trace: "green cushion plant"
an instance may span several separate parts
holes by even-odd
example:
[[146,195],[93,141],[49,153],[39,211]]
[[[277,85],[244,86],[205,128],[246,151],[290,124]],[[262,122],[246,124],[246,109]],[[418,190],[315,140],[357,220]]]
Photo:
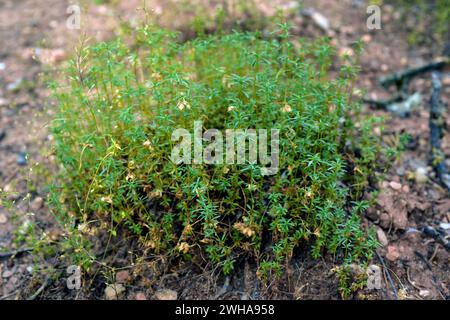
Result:
[[[72,246],[74,263],[87,265],[91,256],[87,239],[92,235],[105,230],[113,237],[125,233],[137,235],[144,247],[155,253],[197,260],[200,252],[228,275],[240,257],[252,257],[257,263],[259,276],[264,279],[273,274],[282,275],[285,263],[301,243],[308,243],[314,259],[329,251],[341,263],[366,263],[378,242],[360,226],[360,216],[370,203],[361,199],[383,153],[379,136],[372,133],[379,119],[361,116],[359,102],[352,98],[358,70],[356,58],[344,56],[337,63],[335,51],[327,39],[313,41],[291,39],[286,25],[281,24],[280,29],[269,36],[258,33],[235,33],[228,35],[204,37],[180,44],[175,33],[147,26],[114,41],[81,47],[66,72],[67,82],[52,85],[58,106],[52,125],[56,155],[61,167],[57,185],[53,186],[50,201],[57,217],[68,231],[67,241]],[[169,158],[175,145],[171,135],[177,127],[192,130],[195,121],[202,121],[203,129],[279,129],[279,167],[275,175],[262,175],[260,166],[247,162],[243,164],[176,164]]]

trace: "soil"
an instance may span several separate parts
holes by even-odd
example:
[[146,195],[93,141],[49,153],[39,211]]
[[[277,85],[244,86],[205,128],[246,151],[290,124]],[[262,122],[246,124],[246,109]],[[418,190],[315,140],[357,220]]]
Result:
[[[58,0],[5,0],[0,2],[0,111],[0,188],[14,194],[8,197],[14,201],[13,209],[0,208],[0,253],[21,248],[21,242],[15,241],[28,226],[34,225],[50,239],[57,241],[64,235],[45,203],[46,189],[57,169],[51,149],[52,137],[47,128],[52,115],[53,104],[45,83],[47,79],[60,77],[60,70],[77,45],[79,38],[85,34],[94,40],[104,40],[115,36],[121,21],[138,21],[142,18],[141,1],[134,0],[108,4],[83,6],[81,31],[66,28],[67,9],[71,2]],[[107,239],[97,239],[98,252],[107,263],[116,267],[112,272],[85,273],[80,290],[68,290],[65,259],[57,255],[52,259],[35,259],[26,252],[0,259],[0,299],[104,299],[107,284],[123,282],[125,290],[120,297],[128,299],[156,299],[163,289],[181,299],[340,299],[336,274],[333,269],[338,264],[328,255],[319,260],[312,260],[305,249],[300,247],[289,267],[288,276],[264,287],[256,277],[254,261],[241,261],[233,275],[224,278],[215,267],[194,262],[172,261],[142,252],[134,239],[125,238],[104,248]],[[430,75],[426,74],[411,82],[410,93],[421,92],[423,100],[406,118],[367,106],[365,111],[386,117],[386,143],[397,134],[408,133],[412,138],[407,149],[386,175],[376,206],[370,209],[363,218],[363,225],[376,228],[378,237],[382,245],[372,263],[382,268],[384,274],[380,289],[361,289],[349,298],[358,299],[448,299],[450,295],[449,252],[441,243],[419,231],[428,226],[438,229],[440,224],[450,222],[450,200],[448,191],[443,189],[430,166],[429,119]],[[347,0],[343,1],[316,0],[305,2],[304,7],[314,9],[328,19],[330,26],[325,32],[312,20],[298,11],[289,15],[296,35],[308,37],[329,35],[340,52],[348,51],[352,41],[362,38],[367,46],[361,60],[361,73],[358,85],[373,99],[384,99],[390,93],[379,86],[378,79],[393,72],[428,62],[440,55],[442,48],[436,43],[411,47],[407,41],[407,31],[395,6],[382,6],[382,30],[367,30],[366,1]],[[188,20],[192,13],[175,17],[171,1],[146,1],[154,19],[162,25],[180,30],[191,36]],[[276,8],[290,7],[291,1],[259,1],[256,6],[262,14],[273,14]],[[443,79],[442,101],[448,105],[450,88],[449,73]],[[446,155],[450,155],[450,140],[444,136],[442,148]],[[58,277],[46,278],[43,269],[57,270]]]

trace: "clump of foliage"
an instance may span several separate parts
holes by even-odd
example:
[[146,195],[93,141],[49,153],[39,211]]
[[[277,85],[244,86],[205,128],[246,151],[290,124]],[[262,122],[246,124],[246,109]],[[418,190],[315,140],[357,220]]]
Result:
[[[258,263],[258,273],[263,279],[273,274],[279,275],[299,244],[308,243],[316,259],[326,250],[343,263],[363,262],[370,258],[377,243],[360,225],[360,214],[369,206],[362,196],[383,152],[379,136],[372,134],[378,119],[361,116],[359,102],[352,98],[358,69],[355,59],[347,55],[335,64],[335,51],[327,39],[294,42],[289,35],[287,26],[282,24],[272,37],[264,38],[260,33],[237,33],[199,38],[183,43],[178,43],[176,34],[149,26],[143,27],[124,39],[81,47],[67,71],[67,83],[52,84],[58,104],[57,113],[52,123],[56,155],[61,167],[58,186],[53,186],[49,199],[57,217],[66,228],[75,263],[86,264],[90,258],[87,238],[106,230],[112,238],[124,232],[138,236],[144,247],[156,253],[196,260],[204,256],[229,274],[240,256],[252,256]],[[205,129],[280,129],[280,161],[278,173],[271,176],[263,176],[259,165],[249,163],[232,165],[177,164],[169,160],[174,143],[170,138],[176,128],[192,128],[196,120],[202,120]]]

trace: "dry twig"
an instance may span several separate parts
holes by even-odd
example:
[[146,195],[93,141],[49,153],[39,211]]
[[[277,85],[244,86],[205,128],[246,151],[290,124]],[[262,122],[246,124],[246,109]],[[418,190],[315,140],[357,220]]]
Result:
[[441,183],[450,191],[450,176],[444,162],[444,155],[441,149],[441,140],[444,134],[445,129],[444,108],[440,98],[441,88],[440,73],[436,72],[432,72],[432,92],[430,100],[430,116],[429,121],[430,133],[431,155],[431,162]]
[[13,250],[8,252],[4,252],[0,253],[0,260],[5,259],[10,257],[14,257],[24,253],[27,253],[33,250],[32,248],[20,248],[22,249]]
[[391,276],[387,267],[385,263],[383,258],[379,255],[377,251],[375,251],[376,254],[381,264],[382,264],[385,275],[386,275],[391,287],[394,294],[396,300],[398,300],[398,294]]

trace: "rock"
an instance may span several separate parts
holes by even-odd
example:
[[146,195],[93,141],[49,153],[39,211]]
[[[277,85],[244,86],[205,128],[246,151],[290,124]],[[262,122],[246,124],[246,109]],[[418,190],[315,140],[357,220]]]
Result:
[[31,202],[30,207],[33,212],[35,212],[42,208],[44,202],[43,198],[39,197],[37,197]]
[[450,86],[450,76],[446,76],[448,77],[443,77],[442,81],[442,85],[445,86]]
[[4,107],[8,106],[9,102],[7,99],[0,97],[0,107]]
[[18,199],[19,195],[15,188],[12,184],[6,184],[3,188],[3,192],[5,193],[8,200],[12,201]]
[[420,289],[419,294],[422,298],[425,298],[430,297],[431,294],[429,290],[421,290]]
[[404,117],[410,113],[411,111],[422,103],[422,97],[420,93],[416,92],[404,101],[396,103],[389,104],[387,107],[387,110],[396,114],[401,117]]
[[418,229],[411,227],[407,229],[405,233],[406,235],[411,234],[417,234],[421,232]]
[[9,91],[15,91],[19,90],[21,85],[23,81],[22,78],[19,78],[14,81],[15,82],[9,83],[6,87],[6,89]]
[[167,289],[159,289],[155,294],[156,299],[159,300],[177,300],[177,292],[173,290]]
[[108,300],[115,300],[119,299],[121,295],[125,292],[125,287],[121,284],[115,283],[117,284],[112,284],[107,286],[105,290],[105,299]]
[[5,278],[10,278],[13,274],[14,273],[10,270],[7,270],[3,272],[2,277]]
[[147,299],[146,295],[142,292],[138,292],[137,294],[136,292],[134,299],[137,300],[147,300]]
[[415,171],[414,178],[416,183],[419,184],[424,184],[426,183],[428,179],[427,174],[427,169],[423,167],[418,167]]
[[372,38],[370,34],[366,34],[361,37],[363,38],[361,38],[364,43],[368,43],[371,42]]
[[49,23],[49,27],[53,29],[56,29],[58,26],[58,21],[54,20],[51,20]]
[[446,230],[450,230],[450,223],[440,223],[439,226],[441,229]]
[[377,231],[377,236],[378,240],[383,247],[387,246],[388,244],[388,240],[386,235],[384,231],[380,228],[378,228]]
[[302,14],[310,18],[318,27],[324,31],[328,31],[330,29],[330,25],[329,21],[324,15],[313,9],[306,9],[302,11]]
[[[421,159],[416,158],[412,158],[408,160],[406,162],[408,166],[412,171],[416,171],[419,168],[424,168],[426,171],[427,164],[426,162],[421,160]],[[429,118],[428,112],[427,112],[422,116],[428,116]],[[425,145],[428,145],[428,143],[429,142],[425,141]]]
[[406,171],[405,167],[401,166],[400,165],[397,169],[396,167],[396,174],[399,176],[404,176],[406,172]]
[[14,189],[11,184],[6,184],[3,189],[4,192],[6,193],[10,193],[14,191]]
[[128,271],[124,270],[125,271],[120,271],[116,273],[116,282],[119,283],[127,283],[130,279],[130,275]]
[[387,247],[388,251],[386,255],[386,257],[389,261],[394,262],[400,257],[400,255],[396,247],[392,245]]
[[390,217],[387,213],[384,213],[380,215],[380,226],[384,228],[388,228],[391,222],[391,218]]
[[396,229],[400,229],[402,230],[406,229],[408,222],[408,218],[407,203],[404,198],[400,197],[390,190],[386,189],[381,192],[378,196],[377,201],[383,210],[388,214],[390,219],[388,224],[383,223],[382,226],[387,227],[391,221]]
[[395,190],[400,190],[402,187],[403,186],[399,183],[394,181],[391,181],[389,184],[390,187]]
[[403,185],[402,187],[402,191],[405,193],[409,193],[410,191],[410,189],[408,185]]
[[399,208],[399,210],[393,211],[391,217],[392,217],[392,221],[395,228],[398,229],[402,230],[406,229],[406,228],[408,224],[407,211],[405,208],[404,210]]
[[7,216],[5,214],[1,213],[0,214],[0,224],[5,224],[8,220]]
[[23,152],[22,152],[18,154],[16,161],[17,164],[21,166],[25,166],[27,163],[26,154]]

